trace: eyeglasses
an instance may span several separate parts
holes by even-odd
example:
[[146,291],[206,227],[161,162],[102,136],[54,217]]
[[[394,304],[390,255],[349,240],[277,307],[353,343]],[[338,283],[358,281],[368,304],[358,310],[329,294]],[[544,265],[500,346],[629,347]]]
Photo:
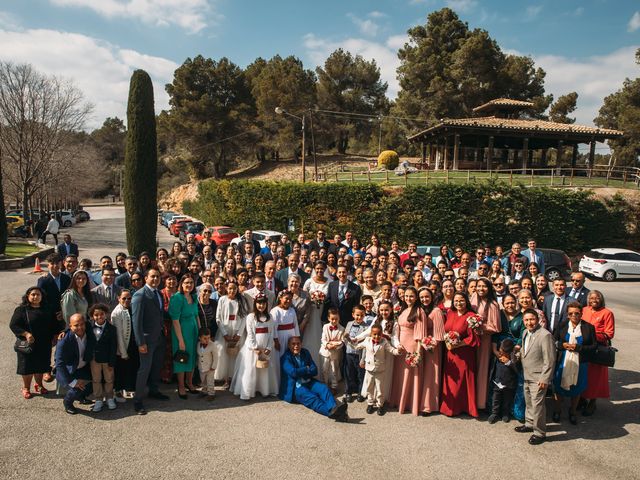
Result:
[[125,301],[131,301],[132,299],[132,297],[122,297],[122,300]]
[[567,315],[570,316],[577,316],[581,315],[581,312],[568,312]]
[[493,285],[496,286],[504,286],[505,284],[506,283],[502,283],[494,282]]
[[202,292],[207,293],[212,293],[212,290],[207,289],[203,289]]

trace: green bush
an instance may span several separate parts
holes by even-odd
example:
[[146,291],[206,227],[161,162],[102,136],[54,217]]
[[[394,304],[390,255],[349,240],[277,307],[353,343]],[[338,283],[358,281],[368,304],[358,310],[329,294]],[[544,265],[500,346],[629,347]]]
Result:
[[387,170],[393,170],[398,167],[399,163],[399,158],[398,154],[394,151],[390,150],[385,150],[379,154],[377,162],[378,168],[383,168]]
[[523,242],[530,236],[536,237],[540,246],[575,252],[598,246],[619,246],[628,244],[632,237],[627,230],[627,209],[619,201],[610,208],[587,191],[575,191],[541,188],[510,187],[503,183],[468,185],[433,184],[433,185],[384,188],[377,184],[313,183],[254,181],[211,180],[200,183],[198,201],[184,203],[184,211],[212,225],[229,225],[241,231],[245,228],[284,230],[288,219],[293,217],[297,231],[310,232],[322,227],[330,234],[351,230],[364,244],[375,231],[387,245],[393,238],[404,244],[412,240],[424,245],[457,244],[474,249],[479,243],[500,244],[508,248],[515,241]]

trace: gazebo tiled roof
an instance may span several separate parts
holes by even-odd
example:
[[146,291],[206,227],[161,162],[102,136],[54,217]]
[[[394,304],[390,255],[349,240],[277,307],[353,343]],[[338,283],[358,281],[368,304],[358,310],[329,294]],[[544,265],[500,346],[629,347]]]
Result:
[[534,103],[527,101],[523,101],[506,98],[498,98],[490,101],[473,109],[473,112],[480,112],[491,108],[498,107],[508,107],[529,108],[534,107]]

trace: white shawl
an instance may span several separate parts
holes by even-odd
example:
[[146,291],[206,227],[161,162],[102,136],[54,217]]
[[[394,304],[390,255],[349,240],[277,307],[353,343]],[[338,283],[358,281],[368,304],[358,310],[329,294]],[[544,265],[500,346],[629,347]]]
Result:
[[[576,351],[565,350],[565,352],[561,382],[561,387],[565,390],[569,390],[572,386],[577,384],[579,371],[579,353]],[[577,344],[577,338],[582,336],[581,329],[581,322],[574,327],[570,321],[568,327],[569,339],[567,343],[572,344]]]

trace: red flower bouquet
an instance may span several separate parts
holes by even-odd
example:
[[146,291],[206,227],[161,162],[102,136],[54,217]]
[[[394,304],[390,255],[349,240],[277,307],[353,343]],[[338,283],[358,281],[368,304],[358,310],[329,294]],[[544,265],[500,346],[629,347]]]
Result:
[[319,308],[324,305],[326,298],[326,296],[323,291],[317,290],[311,293],[311,300],[315,305],[318,309]]
[[461,341],[460,334],[456,331],[450,331],[445,333],[444,338],[445,344],[449,350],[452,347],[457,346]]
[[479,315],[475,314],[470,316],[467,319],[467,323],[469,328],[477,332],[482,328],[483,324],[483,320]]
[[415,352],[411,353],[407,352],[405,356],[405,364],[409,367],[414,368],[418,366],[421,362],[421,356],[419,352],[419,348]]
[[393,306],[393,312],[396,319],[398,319],[399,316],[402,311],[402,307],[400,304]]
[[434,337],[428,336],[421,340],[421,346],[428,352],[429,352],[433,351],[436,345],[437,345],[436,340],[432,338]]

